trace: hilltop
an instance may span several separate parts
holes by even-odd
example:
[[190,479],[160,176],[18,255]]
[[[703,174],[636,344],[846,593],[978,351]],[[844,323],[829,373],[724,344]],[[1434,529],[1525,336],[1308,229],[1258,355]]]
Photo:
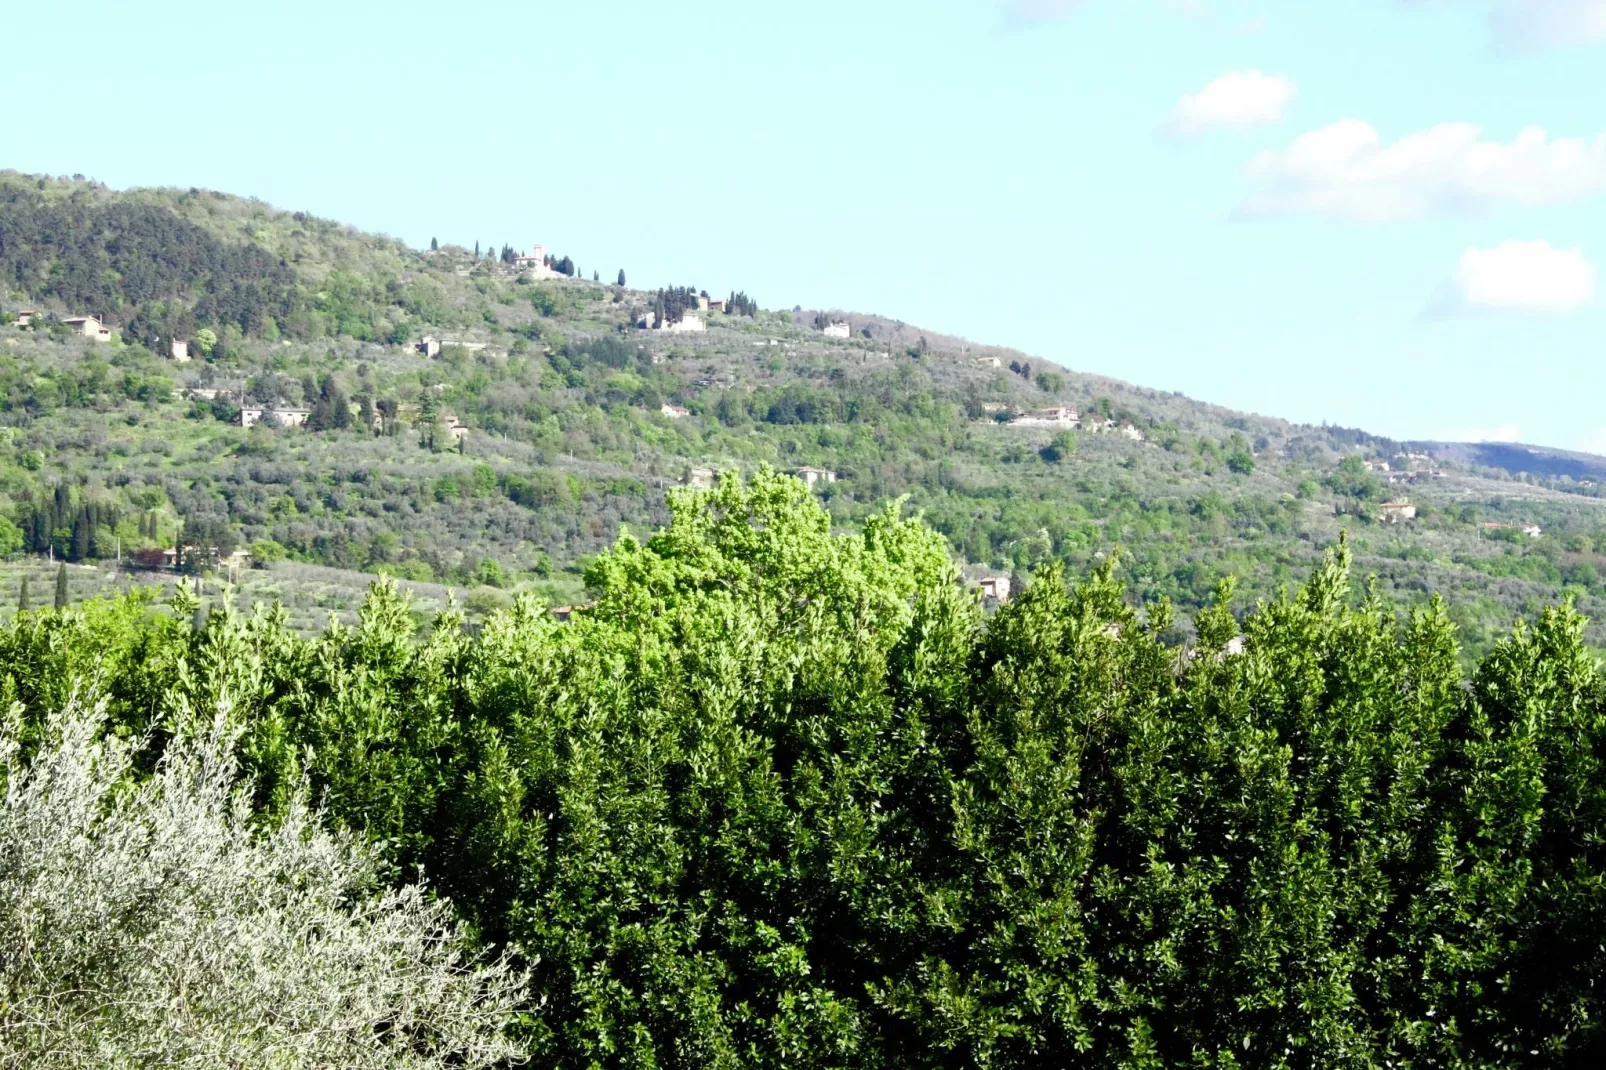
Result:
[[[583,251],[477,250],[444,242],[429,250],[210,190],[134,190],[0,173],[0,517],[0,548],[10,553],[0,600],[13,607],[25,575],[36,604],[48,596],[53,558],[73,561],[73,598],[119,584],[171,581],[170,564],[210,573],[243,600],[282,598],[305,631],[329,611],[349,618],[372,576],[389,572],[413,585],[426,609],[456,596],[477,616],[530,588],[554,604],[585,599],[586,564],[625,529],[648,531],[664,523],[669,489],[726,470],[808,470],[834,521],[850,529],[900,495],[946,537],[969,579],[1019,577],[1057,561],[1078,572],[1119,550],[1121,574],[1141,598],[1199,607],[1232,575],[1242,604],[1302,579],[1343,531],[1385,595],[1406,604],[1444,593],[1475,654],[1519,612],[1569,592],[1594,619],[1606,618],[1606,522],[1596,484],[1606,460],[1519,447],[1399,443],[1351,429],[1293,424],[1066,368],[1049,360],[841,309],[761,308],[766,295],[708,291],[685,279],[650,291],[617,284],[629,265],[590,265]],[[87,337],[66,320],[98,316],[106,339]],[[163,561],[161,550],[190,545],[190,561]]]

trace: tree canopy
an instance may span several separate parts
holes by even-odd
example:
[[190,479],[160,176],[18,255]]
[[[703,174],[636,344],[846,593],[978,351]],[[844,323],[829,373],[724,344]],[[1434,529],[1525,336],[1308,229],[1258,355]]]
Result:
[[23,614],[0,635],[0,700],[21,702],[26,719],[65,705],[76,678],[104,679],[109,723],[125,732],[159,731],[185,710],[229,709],[262,821],[292,813],[304,778],[334,824],[379,846],[397,876],[424,868],[474,931],[529,969],[521,1036],[541,1064],[568,1067],[1587,1066],[1601,1057],[1606,906],[1606,693],[1571,606],[1548,608],[1464,675],[1454,626],[1439,603],[1403,615],[1351,579],[1348,548],[1338,544],[1301,591],[1243,610],[1227,585],[1196,620],[1197,642],[1174,647],[1170,606],[1129,600],[1112,561],[1073,582],[1051,565],[991,617],[959,582],[943,539],[895,504],[844,534],[798,480],[767,472],[671,494],[672,521],[652,537],[622,536],[585,574],[592,599],[564,624],[526,597],[470,633],[452,610],[420,632],[405,596],[386,580],[375,586],[357,624],[298,639],[272,611],[243,618],[218,605],[195,626],[187,593],[164,615],[130,602]]

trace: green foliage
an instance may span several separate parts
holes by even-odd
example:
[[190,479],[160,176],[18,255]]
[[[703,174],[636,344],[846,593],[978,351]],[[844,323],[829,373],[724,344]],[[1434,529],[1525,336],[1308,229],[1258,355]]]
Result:
[[249,334],[259,334],[269,321],[294,319],[303,302],[292,270],[256,244],[226,243],[161,205],[117,201],[104,204],[85,199],[58,199],[44,196],[30,183],[6,177],[0,180],[0,279],[38,297],[55,297],[73,307],[116,317],[126,337],[149,341],[193,331],[198,323],[227,324]]
[[[288,812],[303,776],[335,822],[384,847],[398,880],[421,864],[483,938],[516,951],[530,968],[527,1039],[543,1065],[582,1067],[1524,1066],[1586,1064],[1601,1051],[1606,885],[1606,691],[1572,607],[1552,608],[1499,644],[1467,680],[1449,612],[1436,602],[1399,618],[1375,591],[1351,592],[1349,547],[1338,546],[1301,591],[1237,616],[1226,584],[1195,620],[1196,641],[1179,650],[1169,604],[1131,605],[1114,555],[1074,586],[1051,564],[990,620],[957,581],[941,538],[893,505],[842,534],[800,482],[765,472],[671,495],[670,524],[645,541],[626,534],[586,570],[592,600],[563,625],[525,596],[470,633],[454,610],[420,631],[407,598],[388,580],[375,586],[357,624],[300,640],[276,613],[215,610],[195,630],[135,607],[27,615],[0,635],[1,697],[46,710],[80,672],[105,673],[111,723],[140,734],[228,698],[265,817]],[[171,607],[182,622],[198,603],[185,593]]]

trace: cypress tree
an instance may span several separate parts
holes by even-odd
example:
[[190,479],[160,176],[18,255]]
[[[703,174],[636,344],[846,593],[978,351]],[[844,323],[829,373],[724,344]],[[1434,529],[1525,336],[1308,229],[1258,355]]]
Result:
[[436,238],[432,237],[430,245],[431,252],[438,251],[438,242]]
[[28,576],[24,575],[21,580],[17,609],[19,613],[26,612],[31,608],[30,603],[30,593]]
[[58,610],[66,609],[69,604],[69,590],[66,564],[62,563],[58,568],[55,584],[54,606]]
[[616,285],[621,288],[626,287],[626,278],[625,271],[621,268],[618,273]]
[[89,519],[86,509],[76,518],[72,527],[69,559],[75,561],[82,561],[90,557],[89,538]]

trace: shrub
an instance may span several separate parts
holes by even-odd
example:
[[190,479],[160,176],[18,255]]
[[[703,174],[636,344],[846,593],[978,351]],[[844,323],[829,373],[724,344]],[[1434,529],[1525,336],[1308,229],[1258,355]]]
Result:
[[0,732],[5,788],[0,825],[0,1062],[33,1066],[184,1065],[198,1067],[280,1066],[405,1067],[488,1066],[521,1053],[505,1036],[520,979],[504,963],[476,966],[446,902],[430,899],[418,885],[378,892],[373,852],[321,828],[300,792],[276,826],[253,829],[247,786],[236,785],[235,736],[221,716],[207,730],[181,734],[165,751],[152,778],[130,782],[139,748],[104,734],[104,709],[77,701],[45,720],[38,753],[24,764],[21,707],[14,707]]

